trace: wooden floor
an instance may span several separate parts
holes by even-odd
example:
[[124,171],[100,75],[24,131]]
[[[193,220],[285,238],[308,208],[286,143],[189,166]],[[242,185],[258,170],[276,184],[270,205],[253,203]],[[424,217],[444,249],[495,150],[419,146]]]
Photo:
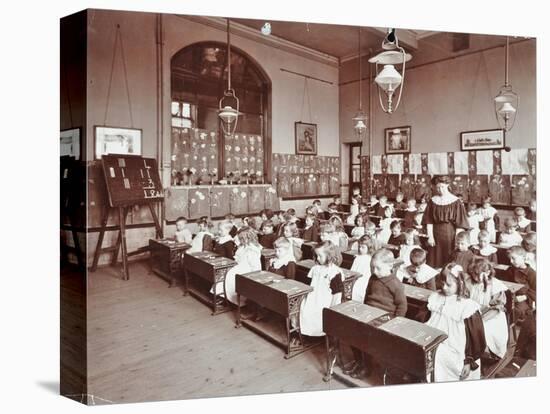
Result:
[[335,380],[326,383],[322,380],[325,369],[325,347],[321,346],[288,360],[284,359],[282,350],[244,327],[235,329],[233,311],[212,317],[209,308],[190,296],[184,297],[180,288],[169,288],[167,283],[150,272],[146,262],[137,262],[130,265],[130,281],[122,281],[115,268],[106,267],[89,274],[88,309],[88,394],[94,396],[95,403],[115,403],[288,392],[339,389],[347,387]]

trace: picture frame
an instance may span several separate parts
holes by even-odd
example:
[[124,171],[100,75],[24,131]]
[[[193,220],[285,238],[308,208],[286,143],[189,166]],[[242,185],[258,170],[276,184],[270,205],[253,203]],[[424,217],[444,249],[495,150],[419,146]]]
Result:
[[411,126],[397,126],[399,127],[388,128],[384,129],[384,138],[385,154],[409,154],[411,151]]
[[74,128],[64,129],[60,131],[60,156],[68,156],[73,157],[77,160],[79,160],[81,155],[81,127]]
[[460,133],[460,139],[461,151],[487,150],[502,149],[505,147],[505,134],[503,129],[493,129],[489,130],[468,131]]
[[317,124],[306,123],[300,122],[295,122],[295,150],[296,154],[311,155],[317,155]]
[[94,149],[95,159],[101,159],[102,155],[110,154],[131,155],[142,155],[142,129],[105,126],[94,126]]

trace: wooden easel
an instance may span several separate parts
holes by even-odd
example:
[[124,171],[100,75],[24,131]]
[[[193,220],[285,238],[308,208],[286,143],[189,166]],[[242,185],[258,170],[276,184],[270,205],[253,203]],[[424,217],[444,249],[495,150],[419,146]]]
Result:
[[[124,280],[129,280],[128,257],[148,251],[148,245],[131,252],[127,252],[126,233],[126,221],[129,209],[136,205],[147,205],[153,219],[157,238],[163,238],[163,232],[153,204],[164,201],[162,186],[155,159],[138,156],[122,155],[103,155],[102,164],[109,201],[103,211],[100,230],[92,264],[90,271],[96,271],[100,255],[104,253],[112,253],[111,265],[116,265],[120,249],[121,252],[122,274]],[[107,226],[110,213],[115,211],[118,216],[118,226],[113,230],[118,230],[116,242],[113,246],[102,248],[105,232],[113,229]]]
[[[114,207],[106,206],[103,214],[102,221],[92,265],[90,271],[96,271],[100,255],[106,253],[112,252],[111,263],[112,267],[117,264],[119,252],[121,249],[122,272],[123,280],[129,280],[128,261],[128,257],[142,253],[148,250],[148,245],[131,252],[127,252],[126,233],[126,223],[128,212],[132,206],[122,206]],[[119,222],[117,239],[115,245],[107,247],[102,247],[105,233],[107,230],[107,224],[111,212],[116,212]],[[157,238],[163,238],[163,232],[152,202],[146,203],[152,216],[155,226]]]

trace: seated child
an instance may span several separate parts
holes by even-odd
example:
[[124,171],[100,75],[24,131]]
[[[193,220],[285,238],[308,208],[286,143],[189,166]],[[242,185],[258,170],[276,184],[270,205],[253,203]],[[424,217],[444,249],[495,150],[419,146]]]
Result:
[[496,221],[497,211],[491,204],[491,197],[484,197],[482,206],[479,211],[479,212],[483,219],[483,223],[484,229],[489,232],[491,242],[494,243],[496,240]]
[[440,382],[476,379],[480,379],[480,358],[486,347],[482,318],[479,311],[480,307],[476,302],[468,298],[465,283],[465,273],[460,265],[452,262],[444,267],[441,273],[443,281],[442,291],[433,293],[428,300],[428,310],[432,313],[426,324],[430,326],[441,330],[448,335],[447,339],[439,345],[436,352],[434,364],[434,372],[435,382]]
[[468,232],[464,231],[458,232],[455,237],[455,250],[451,256],[451,260],[462,267],[464,269],[468,269],[470,262],[474,259],[475,255],[470,248],[470,238]]
[[376,209],[376,213],[375,213],[377,216],[386,217],[386,208],[390,208],[391,215],[389,216],[392,217],[393,215],[393,210],[392,206],[388,203],[388,199],[387,196],[383,195],[381,196],[380,196],[378,205]]
[[285,219],[285,212],[281,210],[275,213],[272,219],[274,223],[274,231],[276,234],[280,234],[280,232],[282,225],[286,222]]
[[361,275],[356,281],[353,286],[352,293],[352,300],[362,303],[364,303],[365,294],[369,279],[371,275],[371,257],[375,250],[374,249],[375,246],[373,240],[368,236],[362,236],[357,243],[358,243],[358,253],[355,257],[350,270],[360,273]]
[[354,224],[355,218],[358,216],[359,212],[359,197],[352,197],[351,200],[350,213],[348,217],[346,219],[346,223],[352,225],[350,224]]
[[316,211],[316,215],[321,216],[319,215],[323,215],[324,211],[322,207],[321,201],[319,199],[315,199],[312,204]]
[[341,287],[343,281],[340,267],[341,257],[339,249],[332,243],[328,241],[323,243],[315,249],[316,263],[310,270],[307,276],[311,280],[310,284],[314,290],[308,294],[301,304],[300,321],[301,333],[304,335],[317,337],[325,335],[323,328],[322,313],[323,309],[334,305],[340,303]]
[[263,209],[260,213],[260,218],[261,216],[262,223],[268,220],[272,220],[274,213],[271,209]]
[[478,238],[480,230],[479,224],[484,220],[480,214],[475,203],[469,203],[467,207],[467,218],[469,226],[470,244],[474,245],[478,242]]
[[327,221],[331,217],[335,215],[338,216],[339,210],[338,212],[338,207],[335,203],[331,203],[328,205],[328,209],[326,217],[327,217]]
[[[395,316],[405,316],[407,311],[407,300],[404,289],[402,284],[393,273],[394,258],[392,252],[387,249],[380,249],[373,254],[371,261],[371,272],[373,276],[370,277],[365,294],[365,304],[384,310]],[[354,378],[363,378],[367,377],[369,372],[370,358],[357,349],[352,347],[353,352],[355,359],[355,363],[353,367],[346,371]]]
[[231,237],[235,237],[237,233],[238,229],[235,223],[236,218],[235,217],[233,214],[230,213],[225,215],[224,219],[228,221],[232,224],[232,227],[230,233]]
[[536,360],[536,312],[535,308],[536,294],[536,273],[526,261],[526,252],[522,247],[514,246],[509,249],[509,253],[511,265],[507,272],[506,279],[514,282],[523,284],[525,287],[516,292],[516,304],[515,309],[516,315],[521,324],[521,327],[516,346],[515,354],[524,358]]
[[523,238],[522,244],[521,246],[525,249],[526,253],[526,258],[525,262],[534,270],[536,271],[536,232],[528,232]]
[[187,225],[187,219],[184,217],[179,217],[176,221],[176,225],[175,238],[178,243],[185,243],[190,244],[192,241],[192,234],[188,228],[186,227]]
[[258,237],[259,238],[259,242],[263,248],[269,249],[273,249],[275,240],[278,238],[276,233],[274,231],[274,225],[271,220],[267,220],[262,223],[261,232]]
[[420,213],[424,213],[427,207],[428,203],[427,198],[426,196],[422,196],[420,200],[420,203],[417,207],[417,211]]
[[517,221],[514,217],[510,217],[505,220],[504,226],[505,228],[503,232],[501,232],[499,242],[500,245],[506,247],[517,246],[521,246],[523,240],[522,236],[518,233],[517,228]]
[[302,256],[301,246],[305,241],[299,237],[299,231],[295,223],[290,222],[284,224],[282,228],[282,232],[281,236],[285,238],[290,242],[295,260],[297,261],[301,260]]
[[507,270],[504,278],[509,281],[522,284],[525,286],[516,292],[516,304],[515,309],[518,319],[525,319],[534,309],[536,298],[536,272],[526,262],[526,251],[520,246],[514,246],[509,249],[508,253],[511,265]]
[[313,214],[306,214],[305,219],[305,224],[303,236],[303,240],[306,241],[319,242],[319,226],[318,222],[316,218]]
[[[229,269],[225,277],[225,294],[228,301],[238,306],[242,306],[247,299],[243,297],[240,298],[240,303],[237,302],[237,294],[235,288],[235,283],[236,275],[256,271],[260,271],[262,267],[261,262],[261,247],[258,242],[257,235],[253,230],[247,227],[243,227],[237,233],[236,238],[238,247],[235,254],[234,259],[237,263],[235,266]],[[219,281],[216,285],[216,294],[219,294],[224,290]]]
[[361,191],[360,187],[354,186],[352,190],[352,197],[357,197],[361,203],[362,198]]
[[368,206],[365,202],[361,202],[359,205],[359,215],[366,216],[364,217],[368,216],[369,211]]
[[281,275],[289,279],[295,279],[296,265],[291,243],[285,238],[280,237],[274,242],[276,257],[271,260],[268,271]]
[[476,256],[485,257],[489,262],[494,263],[498,263],[497,248],[496,248],[490,244],[490,236],[488,230],[480,230],[478,237],[478,245],[472,246],[472,250]]
[[403,263],[403,264],[407,266],[411,264],[410,259],[412,251],[417,248],[421,248],[418,242],[417,233],[416,229],[408,228],[403,233],[404,239],[404,243],[400,247],[399,254],[399,258]]
[[213,251],[218,254],[227,258],[233,259],[236,249],[236,245],[234,242],[233,237],[230,236],[230,232],[233,226],[231,222],[227,221],[223,221],[219,223],[219,238],[215,241]]
[[391,234],[388,240],[387,245],[388,249],[392,250],[395,258],[399,257],[399,253],[400,251],[401,245],[405,244],[405,236],[401,230],[401,225],[400,221],[396,220],[390,223],[390,228]]
[[396,195],[396,199],[394,205],[394,209],[397,210],[404,210],[407,208],[408,204],[403,201],[404,197],[404,195],[400,190]]
[[368,205],[369,209],[369,213],[374,215],[376,214],[376,210],[378,206],[378,202],[379,202],[375,194],[371,194],[370,199]]
[[391,235],[391,231],[390,226],[395,219],[392,218],[393,209],[389,206],[386,206],[383,210],[383,214],[382,218],[379,223],[380,232],[379,232],[377,237],[382,244],[387,244],[389,239]]
[[333,202],[336,206],[337,213],[338,212],[342,212],[344,211],[343,206],[341,202],[341,198],[339,195],[335,195],[333,198]]
[[213,236],[210,230],[212,226],[206,217],[201,217],[197,222],[199,230],[192,240],[191,246],[186,252],[193,253],[191,252],[212,251],[213,249]]
[[426,263],[427,255],[426,251],[418,247],[412,249],[410,256],[410,265],[403,264],[397,271],[396,276],[399,280],[414,286],[416,286],[435,291],[436,289],[436,277],[439,273]]
[[516,207],[514,210],[514,216],[517,222],[517,224],[519,232],[526,233],[531,231],[531,222],[532,221],[527,218],[526,217],[526,213],[524,208],[522,207]]
[[495,273],[492,265],[486,258],[475,258],[470,264],[466,281],[466,287],[469,292],[469,298],[473,300],[480,305],[483,312],[486,309],[482,316],[486,341],[488,347],[491,352],[499,358],[503,358],[507,352],[508,336],[508,325],[505,312],[506,294],[507,287],[499,280],[495,278]]
[[358,239],[362,237],[365,233],[365,228],[364,217],[361,215],[357,215],[355,218],[354,223],[355,227],[352,229],[351,233],[351,237],[354,239]]
[[334,216],[329,219],[329,223],[333,225],[335,230],[335,234],[338,238],[338,242],[337,247],[339,247],[340,251],[344,251],[348,249],[349,243],[349,238],[346,233],[344,227],[342,220],[338,216]]
[[320,226],[320,238],[321,242],[325,242],[328,241],[332,242],[335,246],[339,246],[339,238],[335,231],[335,226],[329,223],[327,223]]
[[417,214],[416,201],[414,198],[409,198],[407,201],[407,206],[405,210],[404,221],[403,219],[403,224],[405,228],[412,228],[416,226],[415,218]]

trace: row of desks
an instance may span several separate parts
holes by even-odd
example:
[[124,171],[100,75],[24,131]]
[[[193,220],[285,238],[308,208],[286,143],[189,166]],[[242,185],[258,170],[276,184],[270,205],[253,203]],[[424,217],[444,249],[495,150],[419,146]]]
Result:
[[[326,334],[327,360],[326,381],[333,373],[335,354],[334,344],[341,341],[366,351],[386,365],[398,368],[423,381],[433,376],[433,360],[437,346],[446,338],[441,331],[436,332],[422,323],[406,318],[393,318],[384,311],[351,301],[351,292],[359,274],[343,267],[344,287],[341,304],[323,311],[323,326]],[[236,294],[245,297],[276,314],[284,320],[284,335],[274,335],[261,324],[252,319],[242,318],[241,309],[237,307],[236,327],[245,326],[284,349],[284,358],[290,358],[307,350],[318,343],[306,343],[302,337],[299,324],[301,303],[313,289],[309,284],[308,272],[315,263],[311,258],[297,262],[296,280],[290,280],[264,270],[236,276]],[[184,295],[190,294],[211,307],[213,315],[230,310],[223,291],[216,295],[212,290],[207,293],[191,283],[193,278],[199,278],[212,288],[219,282],[223,287],[226,273],[236,262],[211,252],[187,253],[180,264],[184,270]],[[405,284],[405,291],[410,307],[417,310],[426,309],[427,300],[432,291]],[[267,269],[268,261],[274,255],[274,251],[265,249],[262,253],[263,264]],[[355,252],[344,252],[345,266],[352,263]],[[505,282],[513,295],[523,286],[513,283]],[[176,251],[183,246],[168,245],[168,252]],[[297,336],[298,341],[291,341],[293,335]]]

